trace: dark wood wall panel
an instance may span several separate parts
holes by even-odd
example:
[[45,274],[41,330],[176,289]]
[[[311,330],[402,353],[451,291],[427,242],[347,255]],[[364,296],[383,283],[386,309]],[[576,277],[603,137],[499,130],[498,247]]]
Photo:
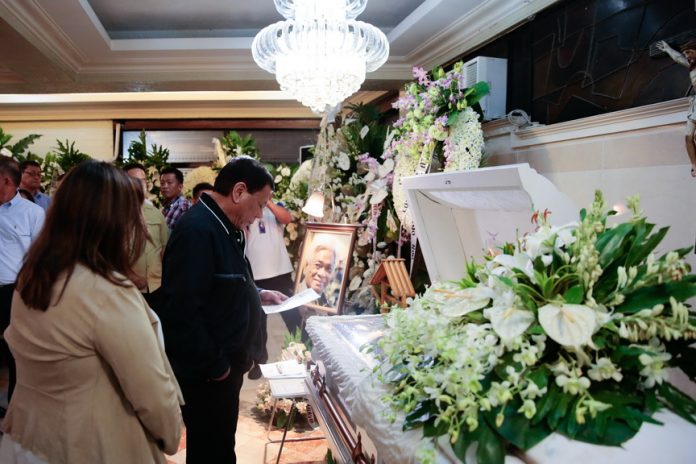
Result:
[[[462,58],[466,60],[479,56],[508,58],[507,110],[524,109],[536,120],[546,125],[683,97],[692,93],[687,69],[677,65],[664,54],[655,54],[654,43],[665,38],[675,47],[692,35],[696,39],[696,12],[693,0],[566,0],[540,13],[529,22]],[[653,57],[649,52],[653,45]]]

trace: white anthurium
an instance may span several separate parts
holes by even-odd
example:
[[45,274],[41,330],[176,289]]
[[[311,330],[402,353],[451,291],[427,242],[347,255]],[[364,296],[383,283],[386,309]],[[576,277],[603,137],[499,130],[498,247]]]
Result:
[[379,178],[380,177],[386,177],[389,173],[393,171],[394,167],[395,164],[393,159],[389,158],[389,159],[385,160],[383,164],[379,166],[378,171]]
[[369,203],[372,205],[380,204],[387,196],[388,194],[386,187],[383,189],[379,190],[374,193],[370,199]]
[[449,318],[456,318],[485,307],[491,302],[491,294],[490,290],[482,286],[478,286],[470,288],[453,290],[433,290],[437,293],[441,293],[438,296],[441,302],[439,310],[442,315]]
[[369,203],[373,205],[379,204],[387,197],[388,193],[387,183],[386,179],[379,179],[370,185],[368,193],[372,193]]
[[491,321],[492,328],[503,342],[509,342],[525,332],[530,325],[534,322],[535,317],[532,312],[511,306],[507,307],[495,306],[484,310],[484,316]]
[[343,152],[341,152],[338,157],[337,164],[340,169],[344,171],[346,171],[351,168],[350,167],[350,159],[347,153]]
[[538,309],[538,317],[540,324],[548,336],[562,346],[575,347],[586,345],[591,342],[591,338],[595,330],[596,324],[596,316],[594,310],[584,305],[568,304],[556,305],[558,304],[548,304]]

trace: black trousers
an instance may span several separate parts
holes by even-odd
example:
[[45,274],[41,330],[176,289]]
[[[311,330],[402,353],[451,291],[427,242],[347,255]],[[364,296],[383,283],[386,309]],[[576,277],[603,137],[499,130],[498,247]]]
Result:
[[[9,326],[11,306],[14,289],[14,284],[0,286],[0,332],[4,333],[5,329]],[[16,366],[15,361],[7,344],[4,338],[0,341],[0,356],[8,367],[9,372],[8,397],[8,403],[11,398],[16,384]]]
[[183,379],[179,380],[186,405],[181,407],[186,430],[186,464],[236,464],[235,441],[239,409],[239,396],[243,381],[244,372],[233,368],[228,377],[222,381],[190,381]]

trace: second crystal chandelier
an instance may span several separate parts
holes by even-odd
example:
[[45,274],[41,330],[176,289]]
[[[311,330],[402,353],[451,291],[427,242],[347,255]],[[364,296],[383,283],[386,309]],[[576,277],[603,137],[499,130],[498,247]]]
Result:
[[366,8],[367,0],[274,0],[276,8],[286,19],[266,27],[257,34],[252,44],[252,53],[255,61],[262,69],[275,74],[281,88],[317,113],[323,113],[331,110],[359,89],[365,78],[365,73],[375,70],[387,61],[389,50],[389,44],[384,34],[376,27],[355,19]]

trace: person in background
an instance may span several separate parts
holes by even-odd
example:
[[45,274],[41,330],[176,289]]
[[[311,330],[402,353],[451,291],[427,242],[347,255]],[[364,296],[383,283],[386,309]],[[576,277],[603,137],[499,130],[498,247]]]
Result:
[[21,188],[19,188],[18,190],[17,188],[17,193],[19,193],[21,197],[33,203],[35,203],[34,199],[32,194],[26,190]]
[[198,202],[202,193],[211,194],[214,188],[211,184],[206,182],[202,182],[195,185],[192,190],[192,199],[191,204],[194,205]]
[[143,250],[147,236],[135,191],[129,177],[118,168],[104,162],[86,161],[70,171],[56,195],[41,233],[32,246],[18,276],[10,325],[4,335],[17,361],[18,371],[17,387],[2,426],[4,433],[0,447],[0,462],[68,464],[87,463],[165,463],[163,452],[172,454],[177,451],[182,428],[177,385],[154,326],[157,321],[140,293],[128,278],[135,258]]
[[[30,245],[37,237],[43,225],[45,213],[43,209],[32,202],[24,199],[17,190],[20,180],[20,166],[15,160],[0,154],[0,330],[4,331],[9,326],[12,299],[16,278]],[[8,400],[12,397],[16,378],[15,363],[4,338],[0,343],[0,353],[8,366],[9,370]]]
[[167,226],[172,230],[180,218],[191,206],[188,200],[181,194],[183,187],[183,173],[178,169],[170,167],[163,169],[160,173],[160,190],[165,200],[162,212],[165,218]]
[[141,291],[151,308],[156,308],[159,303],[158,299],[162,273],[162,258],[169,235],[169,229],[161,212],[146,198],[147,192],[147,179],[144,166],[137,163],[132,163],[123,167],[124,171],[131,177],[138,181],[138,186],[143,195],[142,212],[150,239],[146,243],[144,253],[139,257],[134,266],[134,270],[137,275],[142,276],[143,280],[138,282],[134,281]]
[[[292,221],[292,215],[281,205],[269,200],[264,208],[262,217],[256,220],[249,226],[246,236],[247,241],[246,254],[251,266],[257,288],[277,290],[287,295],[291,295],[293,291],[293,280],[291,275],[293,267],[286,249],[284,238],[284,226]],[[249,371],[249,378],[254,379],[260,378],[261,374],[258,363],[265,363],[268,359],[268,354],[266,350],[267,330],[266,326],[267,318],[264,312],[262,319],[260,336],[263,342],[260,346],[262,350],[256,357],[259,362]],[[302,319],[298,308],[279,313],[292,335],[301,325]]]
[[244,230],[261,214],[272,193],[273,179],[263,165],[249,157],[237,157],[219,171],[212,194],[201,196],[200,200],[176,225],[168,242],[163,261],[162,304],[159,312],[166,341],[167,352],[183,392],[185,403],[182,410],[187,432],[186,464],[236,463],[235,440],[239,407],[239,395],[244,375],[250,368],[259,343],[258,333],[262,310],[261,304],[279,304],[287,298],[279,292],[256,289],[244,252],[245,244]]
[[34,202],[45,210],[47,210],[51,202],[51,197],[45,194],[41,190],[41,180],[42,170],[40,164],[36,161],[28,160],[20,163],[21,181],[18,187],[25,190],[32,195]]

